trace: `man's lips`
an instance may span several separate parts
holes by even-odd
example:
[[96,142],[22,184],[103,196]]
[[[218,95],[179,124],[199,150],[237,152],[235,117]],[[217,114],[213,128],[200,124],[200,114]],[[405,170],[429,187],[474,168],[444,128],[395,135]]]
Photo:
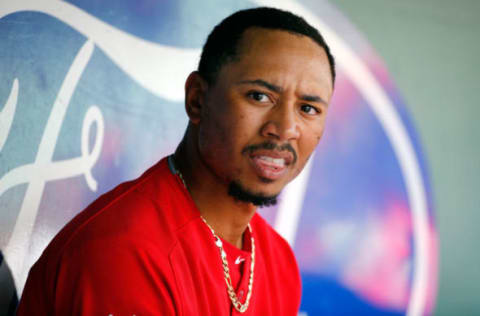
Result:
[[296,162],[297,156],[295,151],[292,146],[288,143],[280,145],[270,142],[266,142],[260,144],[250,145],[243,149],[242,153],[248,155],[250,163],[259,177],[269,180],[274,180],[278,179],[284,175],[288,169],[288,167]]
[[297,155],[295,151],[292,146],[288,143],[281,145],[276,144],[272,142],[266,142],[258,144],[250,145],[246,147],[242,150],[242,154],[249,154],[250,156],[263,155],[268,157],[277,158],[281,158],[285,160],[287,164],[295,163],[297,159]]
[[282,152],[267,150],[259,150],[249,155],[250,161],[252,165],[258,176],[264,179],[272,180],[276,180],[283,176],[286,172],[289,166],[293,160],[293,155],[289,152]]
[[294,157],[292,153],[288,151],[283,151],[259,149],[254,151],[250,153],[250,157],[252,158],[261,157],[261,159],[269,162],[280,167],[282,167],[286,165],[290,165],[294,160]]

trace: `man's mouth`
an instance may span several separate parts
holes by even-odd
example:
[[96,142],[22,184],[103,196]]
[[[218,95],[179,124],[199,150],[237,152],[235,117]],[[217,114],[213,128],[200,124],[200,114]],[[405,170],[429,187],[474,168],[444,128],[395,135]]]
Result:
[[268,164],[272,166],[274,168],[282,168],[284,165],[285,167],[285,159],[281,158],[274,158],[266,156],[258,156],[257,159],[264,160],[266,164]]
[[264,179],[273,180],[277,180],[285,174],[293,160],[292,154],[286,151],[282,152],[273,151],[269,150],[261,150],[254,152],[249,155],[250,161],[252,165],[258,176]]
[[242,153],[248,155],[250,163],[259,177],[264,180],[271,181],[276,180],[283,176],[287,171],[290,165],[296,164],[297,156],[296,152],[290,144],[279,145],[271,142],[259,143],[261,144],[249,145],[242,150]]

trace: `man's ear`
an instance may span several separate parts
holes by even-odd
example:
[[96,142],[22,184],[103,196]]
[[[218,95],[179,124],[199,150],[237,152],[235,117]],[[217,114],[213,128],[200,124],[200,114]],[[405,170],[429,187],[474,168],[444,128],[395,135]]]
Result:
[[206,80],[197,72],[199,71],[193,71],[188,77],[185,83],[185,106],[186,112],[192,124],[197,124],[200,122],[201,118],[202,107],[205,105],[206,92],[208,87]]

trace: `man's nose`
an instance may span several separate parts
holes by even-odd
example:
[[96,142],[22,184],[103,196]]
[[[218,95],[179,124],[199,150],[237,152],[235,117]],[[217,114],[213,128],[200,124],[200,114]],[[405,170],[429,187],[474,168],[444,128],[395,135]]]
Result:
[[297,139],[300,137],[300,128],[298,124],[294,107],[290,104],[284,104],[282,105],[277,105],[277,107],[273,108],[266,122],[263,126],[261,132],[264,137],[268,138],[272,138],[277,140],[281,142],[285,142]]

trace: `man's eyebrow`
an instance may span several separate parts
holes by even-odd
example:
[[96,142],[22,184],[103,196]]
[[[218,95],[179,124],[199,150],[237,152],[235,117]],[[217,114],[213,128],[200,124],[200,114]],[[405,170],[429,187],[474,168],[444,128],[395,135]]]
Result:
[[261,79],[257,79],[253,80],[244,80],[239,82],[239,84],[250,84],[259,85],[264,87],[274,92],[280,93],[281,91],[282,93],[282,88],[266,81]]
[[[273,84],[261,79],[257,79],[253,80],[244,80],[239,82],[239,84],[248,84],[259,85],[264,87],[274,92],[278,93],[282,92],[283,89],[279,86]],[[305,94],[306,95],[301,95],[300,99],[304,101],[311,102],[315,102],[322,103],[328,106],[328,104],[324,99],[319,96],[315,95],[311,95]]]
[[303,95],[299,98],[301,99],[308,102],[313,102],[322,103],[328,106],[328,103],[322,98],[318,96],[314,95]]

